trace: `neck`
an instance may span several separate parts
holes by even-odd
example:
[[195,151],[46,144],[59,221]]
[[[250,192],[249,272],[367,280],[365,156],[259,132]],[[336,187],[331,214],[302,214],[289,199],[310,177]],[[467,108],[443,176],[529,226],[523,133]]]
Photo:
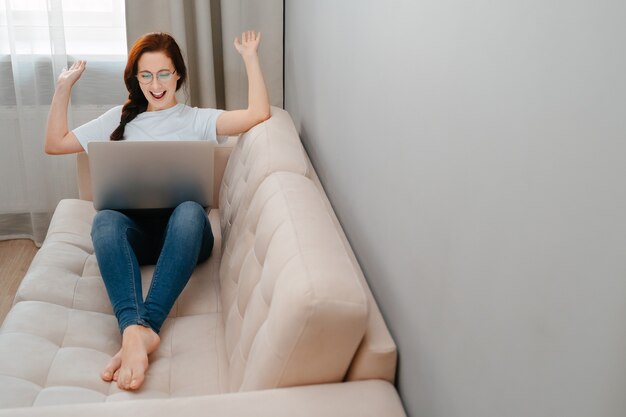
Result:
[[146,111],[150,112],[153,111],[159,111],[168,109],[173,107],[177,105],[178,104],[176,100],[175,100],[164,106],[155,107],[153,106],[149,103],[147,107]]

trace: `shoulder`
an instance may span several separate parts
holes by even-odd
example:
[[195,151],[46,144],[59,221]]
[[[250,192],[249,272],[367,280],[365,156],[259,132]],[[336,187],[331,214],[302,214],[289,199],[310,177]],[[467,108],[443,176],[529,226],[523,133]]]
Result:
[[118,105],[108,110],[99,117],[105,121],[115,122],[119,123],[120,121],[121,116],[123,107],[122,105]]
[[112,112],[116,112],[121,114],[123,107],[123,105],[117,105],[108,110],[107,113]]
[[112,126],[116,127],[120,122],[121,115],[123,106],[119,105],[109,109],[95,118],[88,122],[82,125],[74,130],[84,130],[92,133],[94,129],[100,129],[100,133],[105,132]]
[[192,116],[196,118],[211,119],[223,112],[223,110],[216,109],[212,108],[207,108],[191,107],[185,104],[181,104],[182,108],[181,110],[181,114]]
[[211,108],[201,108],[184,105],[183,106],[180,113],[185,122],[185,126],[191,129],[191,130],[198,138],[208,140],[216,141],[216,128],[218,116],[224,111],[222,110]]

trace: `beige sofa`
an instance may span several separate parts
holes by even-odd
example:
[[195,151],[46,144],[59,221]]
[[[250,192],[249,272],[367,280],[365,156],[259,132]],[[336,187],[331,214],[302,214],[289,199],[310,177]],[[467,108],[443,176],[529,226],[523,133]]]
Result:
[[[208,213],[216,239],[211,259],[197,267],[162,328],[160,348],[152,354],[145,384],[136,392],[121,391],[116,384],[102,381],[98,374],[120,347],[120,334],[99,272],[90,237],[91,222],[95,213],[91,202],[86,156],[79,156],[80,199],[63,200],[58,205],[45,240],[19,288],[13,306],[0,330],[0,416],[105,416],[118,415],[183,416],[300,416],[404,416],[402,405],[393,386],[396,364],[396,349],[352,251],[286,111],[272,107],[272,117],[238,138],[218,147],[216,154],[216,178],[220,179],[219,206]],[[142,267],[143,286],[148,289],[153,267]]]

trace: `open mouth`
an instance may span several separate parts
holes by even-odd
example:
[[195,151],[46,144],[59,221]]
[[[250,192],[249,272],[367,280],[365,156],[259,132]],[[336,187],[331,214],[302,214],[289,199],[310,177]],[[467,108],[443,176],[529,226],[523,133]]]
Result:
[[162,99],[165,95],[166,91],[164,91],[160,93],[150,92],[150,94],[157,100],[158,100]]

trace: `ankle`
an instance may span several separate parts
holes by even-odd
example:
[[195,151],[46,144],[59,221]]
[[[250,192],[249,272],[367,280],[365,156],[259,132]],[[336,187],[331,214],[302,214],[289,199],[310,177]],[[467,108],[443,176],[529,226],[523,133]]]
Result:
[[140,325],[130,325],[124,329],[122,337],[122,348],[134,351],[138,349],[149,354],[156,350],[160,344],[160,336],[150,328]]
[[128,334],[130,334],[145,335],[143,334],[151,335],[153,334],[158,336],[156,332],[152,329],[150,327],[139,324],[131,324],[124,328],[125,329],[121,332],[123,337]]

